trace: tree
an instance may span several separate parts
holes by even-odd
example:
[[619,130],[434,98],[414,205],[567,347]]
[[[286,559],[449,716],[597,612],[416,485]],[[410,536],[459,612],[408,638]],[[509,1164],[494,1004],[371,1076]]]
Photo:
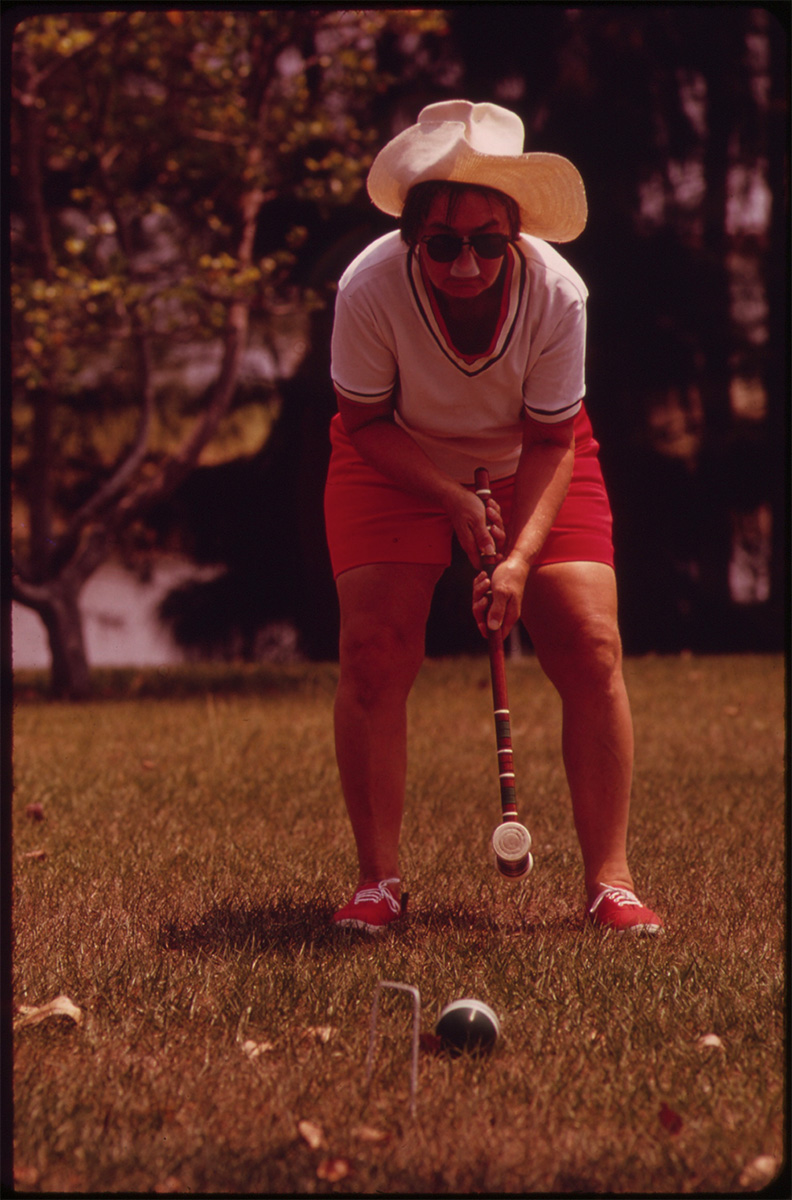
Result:
[[[376,40],[398,32],[443,29],[443,17],[428,11],[318,11],[300,7],[267,11],[107,11],[35,16],[19,23],[13,45],[12,177],[15,189],[12,224],[14,355],[14,598],[40,613],[52,647],[52,689],[61,696],[82,697],[91,690],[78,601],[82,586],[131,526],[185,481],[240,399],[240,366],[255,327],[265,339],[282,319],[301,321],[319,299],[294,281],[295,254],[305,230],[288,222],[279,243],[259,252],[269,210],[289,199],[327,212],[350,201],[361,187],[376,138],[366,114],[388,80],[374,72]],[[162,382],[179,351],[217,350],[215,375],[197,406],[177,382]]]

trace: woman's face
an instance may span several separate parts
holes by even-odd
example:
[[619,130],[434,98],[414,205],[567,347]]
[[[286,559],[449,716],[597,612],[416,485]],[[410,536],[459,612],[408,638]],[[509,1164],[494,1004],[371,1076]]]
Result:
[[469,245],[463,246],[457,258],[447,263],[437,263],[429,256],[426,246],[421,239],[437,234],[453,234],[465,239],[476,233],[501,233],[509,236],[510,228],[506,210],[497,198],[471,191],[463,193],[457,202],[453,215],[449,215],[449,197],[440,195],[433,200],[419,234],[419,251],[424,269],[434,287],[449,297],[460,299],[477,297],[496,281],[503,263],[503,257],[492,259],[480,258]]

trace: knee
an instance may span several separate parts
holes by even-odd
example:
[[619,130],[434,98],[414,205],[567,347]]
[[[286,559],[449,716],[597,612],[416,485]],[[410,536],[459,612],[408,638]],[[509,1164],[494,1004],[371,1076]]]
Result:
[[352,690],[358,703],[370,705],[384,696],[407,696],[423,661],[423,640],[406,634],[400,629],[372,622],[358,622],[343,630],[340,645],[341,685]]
[[544,670],[562,696],[586,694],[592,696],[609,694],[622,685],[622,645],[617,623],[608,618],[595,618],[585,621],[560,643],[547,647],[538,656]]

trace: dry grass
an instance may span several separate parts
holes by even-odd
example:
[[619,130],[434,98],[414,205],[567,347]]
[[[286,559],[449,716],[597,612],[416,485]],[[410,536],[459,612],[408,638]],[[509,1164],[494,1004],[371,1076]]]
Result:
[[[15,1133],[18,1188],[51,1192],[326,1193],[737,1192],[755,1189],[743,1171],[760,1156],[783,1160],[785,1063],[784,665],[779,658],[640,659],[627,663],[639,749],[630,857],[642,893],[668,921],[664,939],[622,941],[583,929],[580,866],[558,748],[560,718],[554,695],[531,658],[509,666],[519,803],[534,839],[537,866],[525,892],[516,892],[493,872],[485,854],[498,809],[486,659],[427,663],[411,700],[412,752],[403,864],[411,895],[409,921],[379,943],[328,928],[327,919],[354,879],[351,842],[334,770],[331,721],[333,667],[235,673],[236,693],[216,674],[126,677],[137,696],[74,707],[24,699],[15,713],[15,1001],[33,1007],[66,993],[85,1014],[81,1025],[60,1017],[18,1030],[15,1041]],[[466,993],[488,1001],[502,1017],[503,1041],[487,1061],[421,1056],[417,1122],[409,1113],[409,1002],[397,993],[385,993],[373,1084],[367,1092],[364,1069],[372,993],[382,977],[420,987],[426,1031],[445,1002]],[[300,1121],[320,1126],[321,1143],[312,1149]],[[29,804],[42,805],[43,822],[25,816]],[[118,696],[123,678],[104,683]]]

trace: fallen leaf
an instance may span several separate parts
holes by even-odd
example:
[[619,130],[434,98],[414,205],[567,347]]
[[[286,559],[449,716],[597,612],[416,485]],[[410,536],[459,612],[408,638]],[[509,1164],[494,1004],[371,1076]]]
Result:
[[317,1123],[307,1120],[302,1120],[298,1122],[298,1131],[302,1137],[312,1149],[326,1148],[326,1143],[322,1128]]
[[183,1186],[181,1181],[178,1177],[170,1176],[155,1186],[153,1191],[157,1194],[176,1194],[183,1192]]
[[351,1131],[352,1136],[366,1142],[375,1143],[382,1143],[391,1139],[389,1133],[367,1125],[361,1125],[356,1127]]
[[242,1043],[241,1049],[251,1060],[255,1060],[263,1054],[271,1051],[275,1049],[274,1043],[267,1041],[257,1042],[249,1039]]
[[317,1026],[307,1027],[302,1037],[313,1039],[326,1045],[332,1037],[338,1032],[337,1028],[326,1025],[324,1026]]
[[352,1169],[351,1165],[348,1159],[343,1158],[325,1159],[318,1165],[316,1173],[318,1178],[332,1182],[337,1182],[345,1178],[351,1173]]
[[757,1189],[770,1182],[777,1173],[780,1166],[780,1159],[770,1155],[761,1155],[748,1164],[740,1175],[739,1182],[742,1187]]
[[679,1134],[683,1126],[683,1121],[680,1115],[663,1102],[659,1111],[659,1119],[662,1125],[667,1131],[673,1135]]
[[304,1063],[312,1055],[317,1044],[325,1046],[338,1031],[334,1026],[311,1026],[297,1032],[295,1042],[295,1052],[298,1062]]
[[38,849],[24,853],[24,858],[33,861],[44,861],[47,857],[47,851],[43,849]]
[[13,1175],[15,1183],[20,1186],[34,1187],[39,1181],[40,1176],[38,1170],[33,1167],[21,1165],[14,1165]]
[[35,822],[41,822],[46,818],[42,804],[38,803],[32,803],[27,805],[26,810],[26,818]]
[[66,1016],[78,1024],[82,1021],[83,1015],[81,1010],[65,995],[59,995],[46,1005],[39,1007],[20,1006],[19,1014],[14,1020],[13,1025],[15,1029],[37,1024],[52,1017]]
[[723,1048],[724,1043],[720,1037],[714,1033],[710,1033],[700,1037],[697,1042],[697,1046],[701,1048],[713,1047],[718,1048]]

